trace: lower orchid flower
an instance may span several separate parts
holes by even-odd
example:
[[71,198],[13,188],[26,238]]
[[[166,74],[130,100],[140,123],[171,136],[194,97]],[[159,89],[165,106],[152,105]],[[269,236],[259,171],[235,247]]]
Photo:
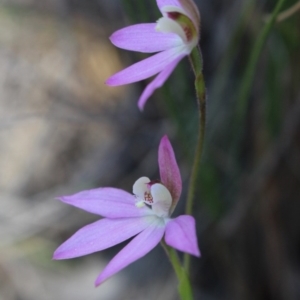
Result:
[[63,202],[85,210],[105,217],[80,229],[57,249],[54,254],[53,259],[68,259],[78,257],[106,249],[122,242],[130,238],[134,237],[108,264],[96,279],[95,285],[97,286],[116,273],[152,250],[164,237],[166,244],[176,249],[196,256],[200,256],[197,240],[194,217],[187,215],[182,215],[173,219],[169,218],[179,199],[182,188],[181,177],[172,146],[165,135],[161,140],[158,153],[158,160],[161,180],[152,181],[146,177],[139,178],[133,185],[133,195],[125,191],[114,188],[101,188],[85,191],[69,196],[63,196],[58,199]]
[[110,77],[106,82],[107,85],[116,86],[127,84],[143,80],[152,76],[158,74],[156,78],[148,84],[138,101],[138,107],[142,110],[147,100],[157,88],[161,87],[173,71],[176,66],[182,58],[190,54],[193,48],[198,44],[199,38],[200,16],[198,9],[193,0],[157,0],[157,4],[163,16],[155,23],[150,23],[138,24],[126,27],[115,32],[110,38],[111,42],[116,46],[123,49],[147,53],[158,53],[119,72]]

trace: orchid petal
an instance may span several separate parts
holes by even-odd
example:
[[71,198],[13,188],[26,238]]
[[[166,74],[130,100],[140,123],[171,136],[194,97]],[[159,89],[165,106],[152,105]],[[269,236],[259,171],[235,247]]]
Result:
[[107,85],[114,86],[122,85],[131,83],[143,80],[152,76],[160,72],[167,66],[183,54],[188,54],[186,47],[181,45],[182,46],[175,47],[156,54],[150,57],[132,65],[129,67],[115,74],[109,78],[106,82]]
[[158,160],[160,173],[160,177],[162,182],[167,188],[170,192],[173,198],[173,202],[171,210],[173,211],[180,197],[182,189],[182,182],[180,172],[177,164],[175,155],[171,144],[166,134],[161,140],[159,147],[158,156]]
[[136,217],[154,214],[148,207],[138,208],[135,205],[135,197],[131,194],[122,190],[114,188],[99,188],[97,189],[87,190],[68,196],[64,196],[57,198],[63,202],[74,206],[92,213],[100,215],[104,217],[113,218],[121,218]]
[[200,22],[200,16],[199,11],[196,5],[193,0],[157,0],[157,3],[158,7],[164,16],[165,8],[168,7],[173,7],[171,6],[178,8],[178,10],[177,11],[182,13],[189,17],[192,21],[197,31],[199,32]]
[[151,224],[152,216],[136,218],[102,219],[86,226],[77,231],[74,235],[61,245],[54,253],[53,258],[56,259],[68,259],[85,255],[106,249],[122,242],[141,232]]
[[147,24],[139,24],[126,27],[114,32],[110,38],[111,42],[116,46],[123,49],[140,52],[147,53],[159,52],[173,47],[179,46],[182,44],[182,40],[174,33],[163,33],[156,30],[156,23],[149,23]]
[[161,87],[169,77],[172,72],[179,62],[185,55],[181,55],[167,66],[165,68],[162,72],[160,72],[158,76],[156,76],[154,80],[148,84],[138,101],[138,106],[141,111],[144,107],[146,102],[156,89]]
[[169,221],[166,226],[165,236],[165,240],[168,245],[176,249],[193,255],[198,257],[200,256],[200,252],[198,247],[196,231],[195,224],[195,219],[191,216],[187,215],[183,215]]
[[127,266],[145,255],[149,252],[159,243],[163,236],[165,228],[164,222],[160,218],[156,218],[150,226],[143,231],[138,235],[119,252],[108,264],[105,268],[100,274],[96,280],[95,285],[98,286],[107,279]]

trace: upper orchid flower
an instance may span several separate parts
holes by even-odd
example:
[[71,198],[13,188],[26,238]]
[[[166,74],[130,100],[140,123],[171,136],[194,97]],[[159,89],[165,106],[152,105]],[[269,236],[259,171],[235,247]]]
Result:
[[199,38],[200,17],[199,12],[193,0],[157,0],[157,4],[163,16],[155,23],[139,24],[127,27],[117,31],[110,37],[112,43],[116,46],[123,49],[147,53],[160,52],[131,66],[115,74],[106,81],[106,84],[113,86],[123,85],[143,80],[157,74],[158,75],[145,89],[138,101],[138,107],[142,110],[148,98],[151,96],[155,89],[161,87],[170,75],[176,66],[183,57],[189,55],[198,42]]
[[85,255],[111,247],[135,236],[108,264],[96,279],[95,285],[98,285],[134,261],[142,257],[155,247],[165,235],[165,242],[176,249],[200,257],[196,234],[194,217],[185,214],[171,220],[170,215],[174,209],[180,197],[182,186],[181,177],[172,147],[166,135],[160,142],[158,157],[161,180],[151,181],[146,177],[139,178],[133,185],[133,195],[122,190],[114,188],[100,188],[87,191],[83,191],[73,195],[60,197],[61,201],[88,211],[106,217],[84,227],[83,227],[57,249],[54,254],[53,259],[67,259]]

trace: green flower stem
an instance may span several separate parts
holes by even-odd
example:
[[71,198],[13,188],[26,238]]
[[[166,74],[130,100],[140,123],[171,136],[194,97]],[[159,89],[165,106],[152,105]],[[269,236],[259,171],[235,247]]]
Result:
[[239,126],[244,118],[247,110],[250,91],[255,74],[257,63],[266,40],[279,13],[285,1],[286,0],[279,0],[272,13],[259,35],[254,45],[244,74],[238,96],[237,111],[237,125]]
[[[203,150],[204,138],[205,134],[206,116],[206,91],[204,79],[202,71],[203,67],[202,58],[200,48],[196,47],[193,50],[189,58],[195,75],[195,85],[197,100],[199,115],[199,130],[196,148],[192,170],[189,186],[185,213],[191,215],[192,213],[193,202],[194,198],[197,184],[197,180],[200,167],[200,163]],[[190,256],[186,253],[184,256],[184,267],[187,274],[189,273],[190,260]]]
[[173,248],[167,246],[163,240],[162,239],[161,244],[169,258],[179,282],[178,286],[178,290],[181,300],[193,300],[193,297],[191,285],[188,277],[184,269],[181,265],[179,258],[176,252]]

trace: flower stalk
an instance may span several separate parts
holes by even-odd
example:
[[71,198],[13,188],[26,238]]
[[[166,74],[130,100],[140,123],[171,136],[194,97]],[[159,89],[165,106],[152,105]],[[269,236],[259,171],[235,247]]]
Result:
[[[197,180],[200,168],[200,164],[203,151],[204,139],[205,135],[206,115],[206,91],[204,79],[202,71],[203,69],[202,55],[199,47],[195,47],[189,56],[191,65],[193,69],[195,76],[195,86],[197,102],[199,114],[199,118],[198,133],[197,143],[195,153],[190,180],[186,205],[185,213],[188,214],[192,213],[193,202],[195,194],[197,184]],[[187,274],[189,273],[190,261],[190,256],[185,254],[184,259],[184,267]]]
[[178,292],[182,300],[193,300],[193,297],[191,285],[189,279],[185,270],[182,266],[176,251],[173,249],[167,246],[165,242],[162,239],[161,244],[167,255],[173,267],[175,273],[177,277],[179,283],[178,286]]

